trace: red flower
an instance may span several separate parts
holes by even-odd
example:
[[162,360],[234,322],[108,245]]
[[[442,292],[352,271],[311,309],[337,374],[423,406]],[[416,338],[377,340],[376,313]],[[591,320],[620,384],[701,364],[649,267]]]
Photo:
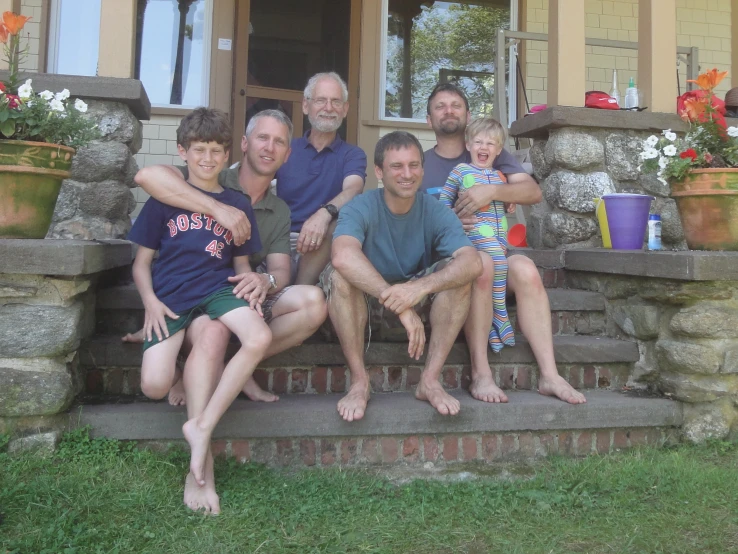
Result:
[[16,95],[10,94],[6,94],[6,97],[8,102],[8,106],[12,109],[19,107],[21,104],[19,97]]
[[5,91],[6,89],[6,85],[4,83],[0,82],[0,93],[6,92]]
[[680,154],[680,158],[684,159],[691,158],[692,161],[694,161],[698,158],[696,151],[691,148],[684,151]]

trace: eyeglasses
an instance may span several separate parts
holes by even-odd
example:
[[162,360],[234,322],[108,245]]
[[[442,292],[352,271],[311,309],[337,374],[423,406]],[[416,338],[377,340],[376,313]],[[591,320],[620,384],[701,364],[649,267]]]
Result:
[[320,98],[310,99],[311,102],[317,107],[322,108],[326,106],[329,102],[334,109],[338,109],[342,108],[345,103],[343,100],[335,99],[330,100],[321,96]]

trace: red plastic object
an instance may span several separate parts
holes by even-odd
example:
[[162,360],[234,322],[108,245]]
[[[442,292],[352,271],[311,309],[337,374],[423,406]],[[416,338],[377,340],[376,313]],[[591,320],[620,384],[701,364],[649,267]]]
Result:
[[514,225],[508,230],[508,234],[507,236],[509,245],[516,247],[527,247],[526,234],[526,229],[525,225],[519,223]]
[[617,110],[619,109],[618,103],[606,93],[601,91],[590,91],[585,94],[585,107],[590,108]]

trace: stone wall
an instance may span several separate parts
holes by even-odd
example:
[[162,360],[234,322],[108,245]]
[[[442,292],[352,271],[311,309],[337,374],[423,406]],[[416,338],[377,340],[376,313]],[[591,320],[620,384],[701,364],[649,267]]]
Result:
[[[632,385],[643,386],[685,403],[683,434],[689,441],[700,442],[708,438],[721,439],[738,434],[738,253],[698,253],[685,252],[661,253],[620,253],[613,251],[588,252],[567,252],[580,258],[575,267],[601,271],[571,271],[567,260],[567,286],[601,293],[607,298],[606,325],[610,336],[638,341],[641,358],[635,365]],[[708,274],[667,278],[696,263],[700,263],[708,269]],[[605,275],[600,261],[613,268]],[[654,276],[654,267],[660,264],[664,270]]]
[[132,191],[135,186],[134,178],[138,168],[134,156],[142,146],[142,124],[127,105],[114,101],[88,100],[88,115],[95,120],[102,134],[102,138],[79,150],[74,157],[70,179],[64,180],[47,238],[84,239],[84,240],[125,238],[131,226],[130,214],[136,207],[136,200]]
[[66,420],[63,414],[83,388],[83,381],[78,370],[78,349],[80,341],[93,333],[95,322],[95,306],[94,285],[101,271],[129,264],[131,259],[130,243],[103,244],[98,242],[3,239],[0,243],[0,432],[19,437],[20,444],[45,445],[55,442]]

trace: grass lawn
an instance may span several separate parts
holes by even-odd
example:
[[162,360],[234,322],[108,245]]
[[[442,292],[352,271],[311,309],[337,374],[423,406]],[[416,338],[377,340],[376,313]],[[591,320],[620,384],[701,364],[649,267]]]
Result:
[[5,440],[0,440],[0,553],[190,553],[252,552],[339,553],[349,552],[416,553],[685,552],[738,553],[738,445],[721,442],[702,447],[681,446],[668,449],[641,449],[611,456],[580,459],[553,458],[533,464],[527,477],[514,479],[486,478],[461,482],[416,480],[399,486],[374,473],[357,470],[311,470],[294,473],[270,470],[261,466],[219,462],[215,467],[223,514],[214,518],[191,512],[182,505],[182,488],[189,457],[183,452],[164,454],[136,450],[132,445],[108,440],[90,440],[83,431],[66,436],[56,456],[45,458],[30,454],[11,456],[3,452]]

